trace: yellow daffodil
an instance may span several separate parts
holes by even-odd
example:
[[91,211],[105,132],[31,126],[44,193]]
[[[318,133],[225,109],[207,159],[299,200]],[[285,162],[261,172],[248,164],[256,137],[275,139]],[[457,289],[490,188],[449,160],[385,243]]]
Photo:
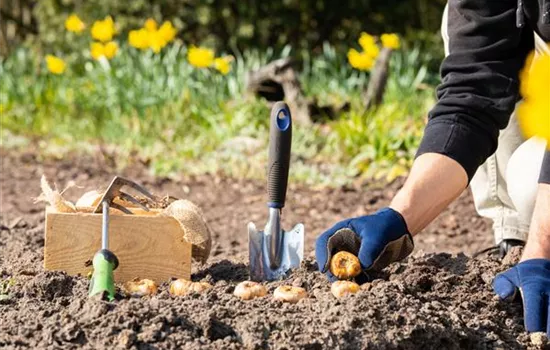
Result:
[[65,73],[64,72],[66,68],[66,64],[64,60],[58,57],[51,55],[47,55],[45,58],[48,70],[53,74],[59,75],[63,73]]
[[382,34],[380,38],[383,47],[391,49],[398,49],[400,46],[400,40],[397,34]]
[[362,32],[358,41],[360,45],[364,51],[368,51],[368,49],[374,46],[376,46],[376,42],[374,37],[371,35],[365,32]]
[[167,43],[172,41],[175,38],[177,31],[170,21],[165,21],[161,26],[158,31]]
[[102,42],[106,42],[111,41],[115,33],[115,26],[112,18],[109,16],[102,20],[95,21],[91,29],[91,34],[94,39]]
[[90,52],[93,59],[98,60],[102,55],[103,57],[103,50],[104,52],[103,44],[99,42],[94,42],[90,44]]
[[118,45],[116,42],[112,41],[107,43],[104,45],[104,53],[106,57],[106,58],[111,59],[117,54],[118,50]]
[[152,18],[148,18],[145,22],[144,27],[146,30],[151,31],[156,31],[158,27],[158,25],[156,21]]
[[363,51],[363,53],[373,58],[374,59],[379,55],[380,49],[376,42],[375,38],[371,35],[365,32],[362,32],[358,41]]
[[91,56],[98,61],[102,56],[108,59],[112,59],[116,54],[118,50],[118,46],[116,42],[112,41],[105,44],[98,42],[93,42],[90,47]]
[[205,68],[211,66],[214,60],[214,54],[213,50],[205,48],[195,47],[190,47],[188,53],[187,58],[190,64],[196,67],[201,68]]
[[76,33],[80,33],[85,29],[85,25],[83,21],[75,14],[71,14],[66,20],[65,23],[65,27],[68,31]]
[[164,38],[160,32],[155,30],[156,31],[152,31],[148,32],[148,44],[149,48],[151,48],[153,52],[157,53],[161,52],[159,51],[166,46],[167,42]]
[[531,58],[531,62],[527,61],[530,66],[524,68],[522,74],[521,89],[523,100],[518,109],[518,121],[523,132],[526,137],[538,136],[546,140],[548,149],[550,149],[550,109],[549,92],[548,88],[550,85],[550,55],[542,55],[535,58]]
[[130,45],[136,48],[141,49],[147,49],[149,46],[149,34],[147,30],[142,28],[142,29],[137,30],[133,30],[129,32],[128,40]]
[[373,59],[377,58],[380,52],[380,49],[378,45],[377,44],[373,44],[375,45],[372,45],[363,49],[365,54],[366,54],[373,58]]
[[354,49],[350,49],[347,54],[348,60],[351,66],[359,70],[367,71],[371,69],[374,65],[374,58],[366,52],[359,52]]
[[225,75],[229,73],[231,69],[231,64],[230,64],[234,57],[230,56],[223,56],[225,57],[220,57],[215,59],[213,65],[214,63],[214,68],[220,72],[221,74]]

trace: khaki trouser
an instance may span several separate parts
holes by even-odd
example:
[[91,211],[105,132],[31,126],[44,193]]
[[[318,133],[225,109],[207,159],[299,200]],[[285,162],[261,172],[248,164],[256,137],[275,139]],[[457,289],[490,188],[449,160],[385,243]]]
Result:
[[[495,242],[499,243],[504,239],[511,239],[526,240],[535,202],[538,180],[545,150],[545,141],[533,138],[526,141],[522,136],[514,112],[507,127],[500,132],[497,150],[477,171],[470,184],[476,209],[479,215],[492,219]],[[449,55],[449,38],[447,30],[447,8],[445,8],[441,29],[445,47],[445,54]],[[538,35],[534,34],[537,53],[545,52],[550,54],[550,49]]]

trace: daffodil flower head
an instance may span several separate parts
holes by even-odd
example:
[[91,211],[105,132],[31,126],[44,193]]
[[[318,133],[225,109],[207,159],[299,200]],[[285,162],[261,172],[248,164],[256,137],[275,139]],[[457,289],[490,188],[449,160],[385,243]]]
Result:
[[156,31],[158,27],[158,25],[156,21],[152,18],[148,18],[145,22],[144,27],[146,30],[151,31]]
[[523,99],[518,108],[518,121],[523,133],[526,138],[537,136],[546,140],[548,149],[550,149],[550,55],[545,54],[537,57],[531,56],[526,62],[530,66],[526,66],[520,74],[521,82],[521,92]]
[[212,65],[214,60],[214,53],[211,49],[192,46],[188,51],[187,58],[190,64],[198,68],[204,68],[208,67]]
[[356,49],[351,48],[348,52],[347,57],[348,57],[348,61],[353,68],[364,71],[368,71],[372,69],[375,61],[373,57],[364,51],[359,53]]
[[361,47],[364,51],[367,51],[374,46],[376,46],[376,42],[375,38],[371,35],[365,32],[362,32],[358,41]]
[[63,74],[66,68],[66,64],[64,60],[58,57],[52,55],[48,55],[45,57],[47,68],[50,73],[58,75]]
[[90,47],[90,51],[91,55],[95,60],[100,60],[102,56],[110,60],[115,56],[118,51],[118,45],[115,41],[111,41],[104,44],[100,42],[95,42],[91,43]]
[[109,15],[103,20],[98,20],[92,25],[91,32],[93,39],[103,42],[111,41],[116,31],[115,26],[113,20]]
[[177,33],[177,31],[170,21],[165,21],[161,26],[158,31],[159,33],[164,39],[167,43],[173,41]]
[[400,40],[398,35],[393,33],[389,34],[382,34],[380,38],[383,47],[391,49],[398,49],[400,46]]
[[75,14],[71,14],[66,20],[65,23],[65,27],[68,31],[76,33],[80,33],[85,29],[85,25],[83,21]]
[[215,59],[214,62],[214,68],[220,72],[221,74],[226,75],[231,71],[231,62],[233,61],[233,57],[231,56],[223,56],[225,57],[220,57]]
[[142,29],[136,30],[131,30],[129,33],[128,40],[130,45],[136,48],[141,49],[143,50],[148,48],[149,46],[149,34],[147,30],[143,28]]
[[148,42],[149,48],[151,48],[153,52],[158,53],[166,46],[167,42],[160,32],[161,31],[154,30],[156,31],[148,31]]

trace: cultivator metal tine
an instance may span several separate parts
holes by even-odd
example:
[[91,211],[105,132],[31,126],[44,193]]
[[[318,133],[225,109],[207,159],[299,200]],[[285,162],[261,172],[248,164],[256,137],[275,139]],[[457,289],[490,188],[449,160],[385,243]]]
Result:
[[130,202],[145,211],[149,211],[149,208],[148,208],[135,198],[127,193],[120,191],[118,195],[119,198],[125,201]]
[[157,201],[157,196],[151,194],[148,190],[134,182],[123,178],[118,178],[120,186],[119,189],[123,186],[127,186],[139,192],[145,196],[147,198],[153,201]]
[[114,199],[118,197],[122,200],[129,202],[146,211],[150,211],[148,208],[131,195],[125,192],[121,191],[121,187],[127,186],[144,195],[146,199],[153,202],[157,202],[158,198],[143,187],[134,182],[121,177],[116,176],[106,190],[99,202],[94,211],[96,213],[100,213],[102,210],[102,203],[107,202],[113,208],[115,208],[127,214],[134,214],[128,209],[118,203],[113,203]]
[[110,208],[114,208],[119,210],[125,213],[126,214],[133,215],[133,212],[128,209],[122,205],[118,204],[113,202],[114,203],[110,203]]

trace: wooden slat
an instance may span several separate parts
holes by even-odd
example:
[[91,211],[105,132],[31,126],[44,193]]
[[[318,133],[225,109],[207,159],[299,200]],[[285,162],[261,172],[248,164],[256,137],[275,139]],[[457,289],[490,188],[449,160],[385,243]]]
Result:
[[[116,282],[125,282],[137,277],[151,279],[159,283],[166,281],[173,277],[190,279],[191,266],[191,244],[184,240],[181,228],[176,220],[171,217],[132,215],[110,215],[109,247],[118,257],[120,264],[115,273]],[[87,213],[57,213],[46,210],[44,266],[46,270],[60,270],[72,275],[80,274],[85,276],[92,270],[92,266],[86,266],[86,262],[91,260],[96,252],[101,248],[101,233],[102,215]]]

